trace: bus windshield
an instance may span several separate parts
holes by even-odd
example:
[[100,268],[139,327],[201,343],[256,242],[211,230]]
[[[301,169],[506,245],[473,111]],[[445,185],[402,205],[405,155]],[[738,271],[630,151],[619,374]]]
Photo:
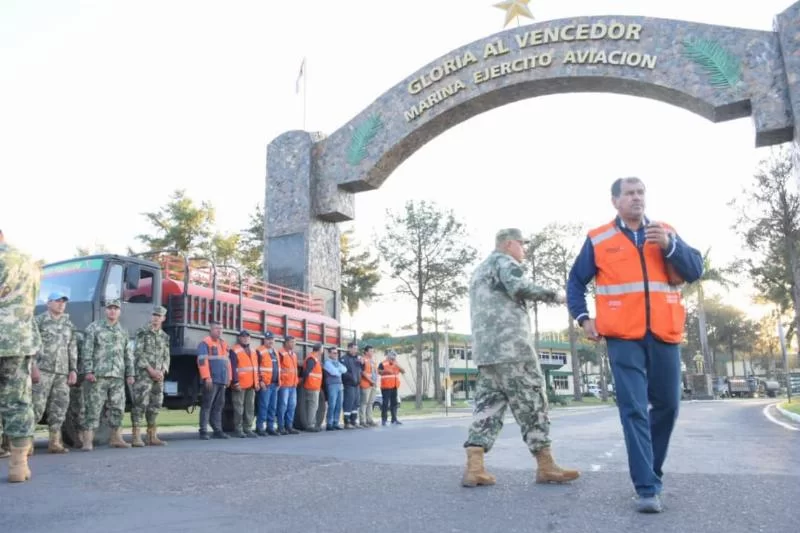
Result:
[[89,302],[93,300],[97,288],[103,265],[103,259],[76,259],[76,260],[43,267],[40,291],[36,304],[46,303],[48,295],[55,291],[64,293],[71,302]]

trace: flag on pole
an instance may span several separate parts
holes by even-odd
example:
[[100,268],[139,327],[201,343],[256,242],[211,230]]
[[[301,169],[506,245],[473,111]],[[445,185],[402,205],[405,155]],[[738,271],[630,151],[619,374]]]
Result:
[[299,94],[300,90],[300,83],[303,77],[305,72],[305,68],[306,58],[304,57],[302,61],[296,82],[296,94]]

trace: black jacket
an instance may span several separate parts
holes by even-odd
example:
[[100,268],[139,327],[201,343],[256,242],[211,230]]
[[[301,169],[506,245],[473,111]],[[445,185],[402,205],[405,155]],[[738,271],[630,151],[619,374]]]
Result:
[[358,386],[360,382],[362,370],[362,366],[359,362],[357,356],[353,356],[348,353],[341,358],[341,363],[347,368],[347,372],[342,375],[342,382],[344,386]]

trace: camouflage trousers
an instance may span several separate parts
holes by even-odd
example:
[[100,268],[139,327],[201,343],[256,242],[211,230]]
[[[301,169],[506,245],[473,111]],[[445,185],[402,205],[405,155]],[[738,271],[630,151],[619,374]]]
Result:
[[245,431],[252,430],[254,419],[255,402],[256,392],[254,388],[242,390],[232,390],[231,394],[234,412],[234,426],[236,431]]
[[113,429],[120,427],[125,409],[125,380],[121,378],[103,377],[97,377],[94,384],[84,380],[84,422],[86,430],[95,430],[99,427],[100,419],[104,406],[108,403],[109,411],[109,426]]
[[33,399],[34,419],[38,424],[46,409],[48,414],[47,425],[51,431],[59,431],[64,423],[70,399],[70,389],[67,383],[67,376],[41,371],[39,383],[33,385]]
[[539,366],[535,361],[496,364],[480,366],[476,386],[475,405],[473,419],[464,447],[483,447],[486,452],[490,451],[503,426],[503,420],[508,406],[521,429],[522,437],[532,454],[550,446],[548,408],[545,381]]
[[23,446],[21,440],[33,437],[35,424],[32,400],[32,384],[30,374],[31,356],[21,356],[19,357],[0,357],[0,417],[3,423],[3,431],[15,445]]
[[163,404],[164,385],[162,381],[155,381],[147,374],[136,375],[136,380],[131,388],[132,402],[131,417],[132,425],[137,426],[141,426],[142,416],[144,414],[148,426],[152,426],[156,424],[156,420],[160,409]]
[[77,386],[70,387],[69,400],[68,415],[74,422],[77,430],[82,431],[86,429],[84,416],[85,410],[83,377],[79,379]]

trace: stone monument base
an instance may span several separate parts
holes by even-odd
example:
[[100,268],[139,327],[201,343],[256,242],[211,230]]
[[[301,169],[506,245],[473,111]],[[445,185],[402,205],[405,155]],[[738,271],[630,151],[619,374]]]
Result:
[[689,382],[692,392],[692,399],[699,400],[709,400],[714,398],[713,393],[712,375],[705,373],[703,374],[693,374],[689,376]]

